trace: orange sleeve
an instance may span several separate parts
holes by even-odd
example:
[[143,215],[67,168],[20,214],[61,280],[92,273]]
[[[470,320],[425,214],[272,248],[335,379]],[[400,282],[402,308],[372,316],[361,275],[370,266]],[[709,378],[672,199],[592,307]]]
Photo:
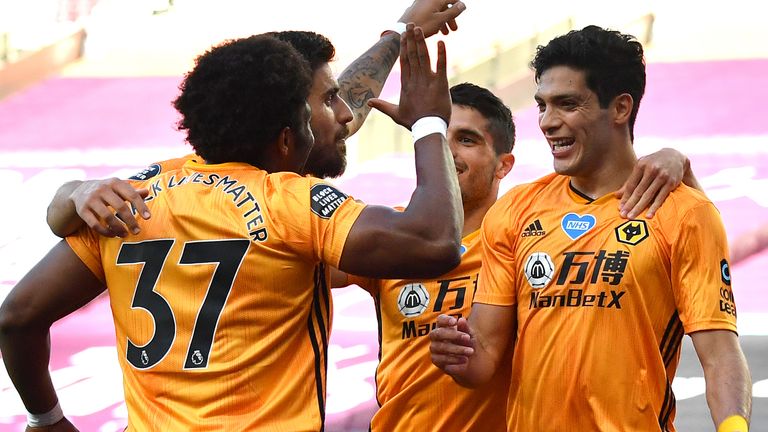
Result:
[[686,333],[712,329],[724,329],[736,331],[736,310],[731,283],[726,234],[718,211],[711,202],[703,202],[690,209],[680,217],[680,223],[677,234],[672,243],[671,262],[672,284],[678,311]]
[[511,232],[511,220],[510,213],[515,194],[513,190],[496,202],[485,216],[481,229],[482,257],[482,265],[478,282],[478,289],[474,298],[474,303],[481,303],[505,306],[514,306],[517,302],[515,271],[516,265],[514,255],[514,236]]
[[85,226],[77,232],[65,238],[68,244],[78,257],[102,283],[106,283],[103,267],[101,261],[101,255],[98,234]]
[[348,234],[357,218],[366,205],[355,200],[327,182],[313,177],[301,177],[289,174],[271,175],[267,186],[270,204],[265,207],[276,210],[270,216],[282,222],[279,226],[282,231],[280,235],[298,253],[308,258],[324,262],[337,268]]

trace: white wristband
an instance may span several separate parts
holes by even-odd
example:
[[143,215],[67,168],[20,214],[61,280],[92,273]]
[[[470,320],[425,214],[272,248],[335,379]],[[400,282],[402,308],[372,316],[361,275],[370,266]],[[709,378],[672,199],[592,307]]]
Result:
[[48,412],[41,414],[37,414],[27,413],[27,422],[29,427],[43,427],[52,425],[57,423],[65,417],[59,403],[57,402],[55,406]]
[[414,142],[428,135],[435,133],[441,134],[444,138],[447,137],[447,123],[442,118],[435,116],[427,116],[419,119],[412,125],[411,130]]
[[402,22],[397,22],[392,25],[387,27],[381,34],[382,36],[386,33],[391,31],[401,35],[406,31],[406,24]]

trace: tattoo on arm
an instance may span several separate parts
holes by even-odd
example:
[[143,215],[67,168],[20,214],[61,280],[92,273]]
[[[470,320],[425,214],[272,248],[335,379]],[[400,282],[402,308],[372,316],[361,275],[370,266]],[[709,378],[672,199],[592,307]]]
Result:
[[367,51],[348,66],[339,76],[340,96],[345,100],[352,110],[354,118],[350,126],[350,135],[359,129],[370,111],[367,102],[371,98],[379,96],[386,80],[399,54],[399,36],[394,34],[387,34]]

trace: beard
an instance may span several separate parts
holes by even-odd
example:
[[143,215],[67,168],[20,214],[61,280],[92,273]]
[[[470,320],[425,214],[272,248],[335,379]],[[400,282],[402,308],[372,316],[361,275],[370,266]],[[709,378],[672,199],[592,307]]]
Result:
[[345,144],[339,145],[338,143],[343,140],[349,135],[348,128],[344,127],[337,135],[331,146],[318,146],[316,142],[308,157],[305,172],[319,178],[336,178],[342,175],[345,171],[347,163],[346,156],[346,148]]
[[319,159],[310,154],[306,167],[306,172],[318,178],[336,178],[342,175],[346,168],[346,155],[336,150],[333,154],[324,154],[322,160]]
[[310,153],[307,160],[305,172],[319,178],[336,178],[342,175],[345,171],[347,162],[345,148],[340,148],[335,145],[329,149],[315,146]]

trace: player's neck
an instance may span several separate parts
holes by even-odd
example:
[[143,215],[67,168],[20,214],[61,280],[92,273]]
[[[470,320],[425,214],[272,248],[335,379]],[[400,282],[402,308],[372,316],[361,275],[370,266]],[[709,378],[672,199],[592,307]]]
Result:
[[496,200],[498,191],[497,189],[485,199],[481,202],[471,203],[467,203],[464,207],[464,224],[462,234],[462,238],[478,230],[481,226],[484,216]]
[[603,157],[600,164],[596,167],[583,175],[575,176],[571,176],[571,185],[580,192],[594,199],[596,199],[617,190],[625,183],[637,162],[637,158],[631,144],[617,148]]

